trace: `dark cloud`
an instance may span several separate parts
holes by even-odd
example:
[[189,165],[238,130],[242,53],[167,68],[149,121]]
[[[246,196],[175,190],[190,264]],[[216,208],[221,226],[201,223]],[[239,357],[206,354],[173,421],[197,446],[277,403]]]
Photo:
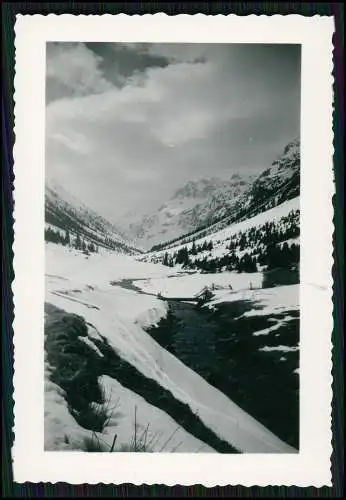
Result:
[[239,171],[256,172],[268,167],[288,141],[299,135],[300,113],[300,47],[296,45],[174,44],[49,44],[47,51],[47,174],[67,183],[72,191],[95,209],[114,220],[134,207],[143,212],[149,211],[161,203],[186,181],[207,176],[220,176],[226,178]]
[[125,83],[126,79],[139,72],[143,72],[149,67],[157,67],[164,68],[169,64],[169,60],[165,56],[153,55],[144,51],[140,52],[132,48],[129,48],[126,44],[118,43],[107,44],[103,43],[94,42],[85,44],[87,48],[101,58],[99,66],[106,78],[117,86],[121,86]]

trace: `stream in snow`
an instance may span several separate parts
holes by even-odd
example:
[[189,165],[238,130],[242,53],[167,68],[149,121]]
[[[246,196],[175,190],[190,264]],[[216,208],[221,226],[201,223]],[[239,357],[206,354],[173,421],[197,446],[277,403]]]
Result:
[[[295,347],[299,341],[299,312],[295,310],[283,313],[271,313],[270,315],[256,314],[257,305],[250,300],[238,300],[214,305],[212,309],[206,307],[200,308],[184,302],[169,301],[169,312],[167,317],[161,320],[157,327],[150,328],[146,331],[162,346],[199,374],[209,383],[218,389],[284,441],[297,448],[299,447],[299,379],[295,371],[298,367],[299,353]],[[143,293],[132,280],[123,280],[116,285]],[[243,314],[250,311],[251,315]],[[283,350],[282,345],[288,346]]]

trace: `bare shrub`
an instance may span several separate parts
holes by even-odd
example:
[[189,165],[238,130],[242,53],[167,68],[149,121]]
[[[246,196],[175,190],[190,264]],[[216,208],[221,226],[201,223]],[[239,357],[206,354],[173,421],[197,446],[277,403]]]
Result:
[[87,452],[106,452],[108,451],[104,445],[95,433],[94,433],[89,437],[84,438],[83,446],[83,450]]

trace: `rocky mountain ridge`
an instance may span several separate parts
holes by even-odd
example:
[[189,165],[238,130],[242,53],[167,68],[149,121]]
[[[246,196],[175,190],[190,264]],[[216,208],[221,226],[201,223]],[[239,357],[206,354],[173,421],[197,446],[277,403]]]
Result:
[[273,162],[270,167],[257,176],[245,174],[235,174],[227,181],[215,177],[189,182],[181,188],[164,204],[154,213],[128,224],[127,232],[136,243],[148,249],[167,245],[195,232],[210,227],[210,232],[218,230],[230,224],[235,223],[274,207],[299,195],[300,189],[300,141],[296,139],[289,143]]

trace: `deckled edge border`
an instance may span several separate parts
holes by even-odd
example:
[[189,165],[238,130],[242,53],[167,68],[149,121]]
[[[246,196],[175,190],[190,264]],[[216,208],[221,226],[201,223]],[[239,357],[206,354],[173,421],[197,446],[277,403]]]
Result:
[[[13,159],[14,163],[13,170],[13,203],[14,207],[13,214],[13,231],[14,231],[12,248],[13,256],[13,262],[15,265],[15,257],[16,239],[15,235],[17,226],[15,203],[18,190],[16,194],[16,180],[15,169],[17,144],[16,139],[13,148]],[[330,251],[330,255],[332,263],[331,270],[331,274],[333,282],[332,292],[330,300],[332,303],[332,313],[335,314],[335,308],[333,302],[333,297],[335,300],[335,283],[333,277],[335,265],[335,247],[333,245]],[[331,64],[332,68],[331,75],[331,82],[333,90],[333,103],[331,114],[335,115],[335,98],[336,82],[334,78],[335,71],[335,67],[333,63],[335,59],[335,47],[333,44],[333,58]],[[235,14],[224,15],[222,14],[214,14],[213,17],[269,17],[280,18],[285,16],[278,14],[269,15],[263,14],[249,14],[242,16]],[[16,308],[16,287],[15,266],[14,264],[13,269],[14,278],[11,287],[13,295],[13,314],[14,320],[12,324],[14,333],[16,324],[16,316],[15,312]],[[16,89],[17,73],[15,64],[14,75],[14,92],[13,96],[14,106],[14,139],[17,135],[16,132],[17,128],[16,121],[17,93]],[[14,419],[13,432],[15,433],[16,426],[15,413],[16,415],[15,382],[15,332],[13,339],[14,363],[14,376],[13,385],[14,389],[13,400],[13,409]],[[76,14],[25,14],[26,17],[76,17]],[[335,235],[335,191],[330,199],[333,209],[333,215],[330,228],[332,239]],[[329,381],[333,390],[333,368],[332,359],[334,348],[331,337],[330,340],[330,376]],[[172,17],[164,13],[156,13],[154,14],[131,14],[130,17],[144,17],[161,16]],[[192,17],[209,17],[204,14],[177,14],[173,17]],[[78,17],[114,17],[114,14],[107,14],[97,15],[91,14],[79,15],[78,13]],[[335,161],[335,138],[334,121],[332,118],[333,126],[333,137],[332,152],[333,158]],[[104,483],[92,482],[83,484],[94,485],[112,485],[113,483]],[[206,488],[228,486],[228,483],[216,484],[213,486],[205,486]],[[139,486],[150,486],[155,483],[130,483]],[[332,423],[332,401],[330,401],[330,423]],[[130,14],[115,14],[119,17],[128,17]],[[295,485],[275,485],[275,487],[279,487],[283,486],[288,488]],[[300,14],[287,14],[290,16],[302,17]],[[17,49],[15,44],[15,60],[17,60]],[[233,484],[233,488],[239,486],[249,488],[246,486]],[[264,485],[254,485],[250,487],[266,487]],[[53,483],[45,483],[56,485],[61,483],[57,481]],[[187,483],[182,486],[191,486]],[[310,18],[322,16],[316,15]],[[332,452],[332,443],[330,443],[331,449]],[[18,14],[17,16],[16,25],[18,20]],[[174,486],[173,483],[168,486]],[[76,485],[78,483],[70,483]],[[16,26],[14,30],[16,33]],[[334,394],[332,389],[332,396]],[[335,31],[333,37],[335,36]]]

